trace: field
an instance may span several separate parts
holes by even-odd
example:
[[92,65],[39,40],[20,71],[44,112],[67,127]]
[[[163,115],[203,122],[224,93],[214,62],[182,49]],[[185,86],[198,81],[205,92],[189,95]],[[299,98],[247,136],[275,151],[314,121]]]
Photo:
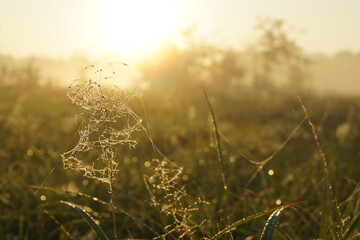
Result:
[[0,58],[0,207],[0,235],[2,239],[243,239],[288,239],[359,239],[360,201],[359,175],[360,137],[360,97],[352,95],[320,94],[308,87],[310,62],[296,43],[287,37],[282,20],[267,20],[259,23],[260,37],[247,51],[227,49],[192,39],[190,32],[183,38],[186,48],[182,49],[171,43],[165,44],[154,58],[150,57],[137,64],[141,77],[134,82],[140,89],[123,89],[119,72],[125,71],[127,64],[115,62],[102,66],[87,65],[81,71],[69,88],[43,80],[33,61],[19,63],[10,57]]
[[[0,233],[1,239],[97,239],[100,235],[85,220],[99,225],[111,240],[116,227],[116,237],[120,239],[150,239],[156,237],[170,239],[213,239],[224,229],[219,239],[259,239],[268,217],[277,207],[294,203],[283,210],[272,239],[358,239],[360,233],[358,225],[360,206],[359,167],[360,147],[360,98],[337,95],[319,95],[309,90],[299,93],[301,100],[293,92],[278,91],[262,94],[252,89],[223,92],[205,86],[206,96],[201,86],[184,87],[177,91],[143,90],[141,99],[136,97],[128,102],[127,108],[137,115],[136,120],[142,119],[141,126],[131,133],[131,140],[138,143],[131,148],[125,141],[117,145],[114,160],[118,165],[118,172],[111,172],[111,185],[99,177],[84,177],[83,172],[63,168],[62,154],[73,148],[79,140],[78,130],[82,128],[86,122],[79,123],[81,109],[70,102],[65,88],[38,85],[36,82],[26,81],[18,85],[5,84],[0,87]],[[256,216],[251,215],[270,209],[272,210]],[[85,156],[93,159],[96,151]],[[236,222],[244,218],[245,222]],[[92,221],[86,218],[91,215]]]

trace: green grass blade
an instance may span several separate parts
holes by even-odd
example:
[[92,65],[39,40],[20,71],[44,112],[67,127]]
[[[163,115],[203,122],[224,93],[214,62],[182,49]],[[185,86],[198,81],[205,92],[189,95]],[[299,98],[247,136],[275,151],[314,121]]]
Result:
[[258,218],[271,213],[277,210],[285,208],[301,203],[302,202],[297,202],[295,203],[287,204],[261,212],[259,212],[255,214],[249,216],[235,222],[227,226],[222,230],[215,234],[211,239],[212,240],[218,239],[218,238],[227,233],[228,233],[233,230],[237,227],[243,224]]
[[65,201],[61,201],[59,202],[63,204],[69,206],[78,212],[95,232],[96,232],[97,236],[100,240],[109,240],[109,239],[106,235],[102,229],[95,221],[90,214],[85,211],[85,210],[73,203]]
[[330,211],[332,211],[328,203],[329,194],[328,189],[325,182],[323,182],[322,190],[322,194],[320,193],[319,193],[322,197],[320,200],[321,206],[320,227],[319,231],[320,230],[319,235],[321,239],[325,239],[328,227],[328,216]]
[[[108,203],[98,198],[84,193],[71,191],[64,190],[60,190],[55,188],[41,186],[33,185],[29,185],[30,188],[34,188],[40,190],[51,191],[60,194],[68,194],[86,198],[90,199],[103,205],[108,205]],[[115,206],[115,211],[121,214],[123,214],[147,229],[153,233],[157,236],[160,235],[158,232],[141,220],[130,213],[120,208]]]
[[276,227],[281,214],[284,209],[285,208],[281,208],[276,210],[270,215],[270,216],[267,221],[263,230],[260,240],[271,240],[272,237],[275,229]]
[[214,112],[211,105],[206,92],[204,88],[203,89],[203,90],[208,106],[212,119],[212,121],[214,128],[215,137],[216,141],[218,158],[220,163],[221,169],[221,173],[224,189],[226,191],[228,187],[227,186],[225,178],[225,171],[224,162],[220,140],[217,124]]
[[360,212],[355,216],[357,217],[354,217],[349,226],[345,231],[341,239],[342,240],[343,240],[347,239],[356,228],[356,227],[358,224],[360,220]]
[[22,214],[19,216],[18,231],[18,239],[21,240],[23,239],[24,229],[24,216]]

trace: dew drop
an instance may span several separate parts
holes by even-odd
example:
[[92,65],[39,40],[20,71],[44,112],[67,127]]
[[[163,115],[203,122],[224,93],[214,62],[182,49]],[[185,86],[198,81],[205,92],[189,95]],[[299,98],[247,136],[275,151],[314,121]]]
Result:
[[149,168],[151,165],[152,164],[148,161],[147,160],[144,164],[145,167]]
[[188,181],[189,180],[189,176],[187,175],[183,175],[182,177],[183,181]]

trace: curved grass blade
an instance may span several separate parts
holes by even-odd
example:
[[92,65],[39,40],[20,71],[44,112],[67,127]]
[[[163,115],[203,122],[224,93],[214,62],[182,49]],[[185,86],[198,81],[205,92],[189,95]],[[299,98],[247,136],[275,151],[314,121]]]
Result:
[[69,206],[78,212],[81,216],[89,225],[96,233],[98,238],[101,240],[109,240],[109,239],[106,235],[102,229],[95,221],[90,214],[86,212],[86,211],[75,204],[70,202],[65,201],[61,201],[59,202],[63,204]]
[[68,194],[72,196],[82,197],[87,198],[104,205],[108,205],[108,203],[96,197],[91,196],[91,195],[79,192],[72,191],[60,189],[52,188],[52,187],[33,185],[27,185],[31,188],[33,188],[39,190],[49,191],[64,195]]
[[279,219],[282,212],[285,208],[281,208],[276,210],[271,214],[266,223],[262,233],[261,236],[260,240],[271,240],[272,237],[275,229],[277,225]]
[[[68,194],[86,198],[90,199],[103,205],[108,205],[108,203],[98,198],[84,193],[71,191],[65,190],[61,190],[49,187],[40,186],[34,185],[29,185],[30,188],[34,188],[43,190],[50,191],[60,194]],[[130,213],[120,208],[115,206],[115,211],[119,213],[123,214],[147,229],[156,235],[156,236],[160,235],[158,232],[141,220]]]
[[208,96],[204,88],[203,89],[203,90],[207,103],[211,116],[214,129],[215,136],[217,148],[217,153],[220,164],[221,169],[221,173],[223,184],[224,190],[227,191],[228,187],[226,183],[225,174],[224,159],[222,154],[222,150],[220,140],[217,124],[214,112],[209,100]]
[[350,235],[356,228],[356,227],[358,224],[360,220],[360,211],[355,218],[352,220],[350,225],[349,226],[345,231],[341,239],[342,240],[346,240]]
[[59,226],[61,230],[66,236],[68,239],[75,240],[75,239],[66,229],[55,217],[46,210],[43,210],[43,212],[47,215],[58,225],[59,225]]
[[259,212],[255,214],[249,216],[235,222],[227,226],[222,230],[221,230],[212,237],[211,240],[213,240],[217,239],[223,235],[230,232],[236,228],[237,227],[243,224],[258,218],[265,215],[269,214],[279,209],[286,208],[300,203],[302,202],[294,202],[296,203],[292,203],[284,205],[274,208],[261,212]]

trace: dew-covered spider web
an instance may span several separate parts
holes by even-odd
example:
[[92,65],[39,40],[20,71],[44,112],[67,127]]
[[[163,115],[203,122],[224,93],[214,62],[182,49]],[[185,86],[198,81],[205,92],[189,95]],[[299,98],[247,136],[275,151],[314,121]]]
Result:
[[141,94],[138,90],[126,91],[115,85],[103,85],[104,79],[115,78],[115,74],[112,63],[105,67],[92,72],[92,77],[85,79],[77,79],[68,87],[68,96],[73,103],[82,110],[77,116],[78,132],[79,139],[74,148],[62,154],[61,155],[65,169],[70,169],[82,171],[86,177],[93,178],[109,184],[111,179],[118,171],[118,163],[115,159],[117,150],[121,145],[127,145],[132,149],[137,143],[132,137],[132,133],[138,131],[143,131],[142,119],[133,112],[129,105],[130,101],[135,98],[140,98]]
[[[63,163],[65,169],[81,171],[87,177],[99,180],[104,183],[108,184],[112,192],[112,183],[114,176],[119,170],[119,162],[116,155],[122,145],[133,149],[138,142],[133,138],[134,133],[141,131],[147,135],[154,151],[163,160],[153,159],[152,163],[153,175],[146,182],[151,195],[150,201],[152,206],[157,208],[172,220],[170,224],[164,226],[164,233],[154,239],[165,239],[176,232],[178,240],[191,234],[203,223],[197,224],[192,222],[191,213],[198,210],[199,204],[209,204],[199,198],[193,201],[187,193],[181,180],[183,175],[183,168],[166,158],[154,144],[149,130],[142,125],[142,119],[130,108],[130,102],[135,98],[141,98],[142,94],[137,89],[126,91],[115,85],[107,85],[103,83],[109,78],[113,82],[117,81],[115,72],[113,68],[114,63],[111,63],[103,68],[95,70],[93,64],[84,70],[90,69],[90,78],[77,79],[69,86],[67,94],[73,104],[80,108],[81,112],[77,115],[76,122],[78,126],[78,140],[74,147],[61,155]],[[145,120],[147,119],[144,107]]]

